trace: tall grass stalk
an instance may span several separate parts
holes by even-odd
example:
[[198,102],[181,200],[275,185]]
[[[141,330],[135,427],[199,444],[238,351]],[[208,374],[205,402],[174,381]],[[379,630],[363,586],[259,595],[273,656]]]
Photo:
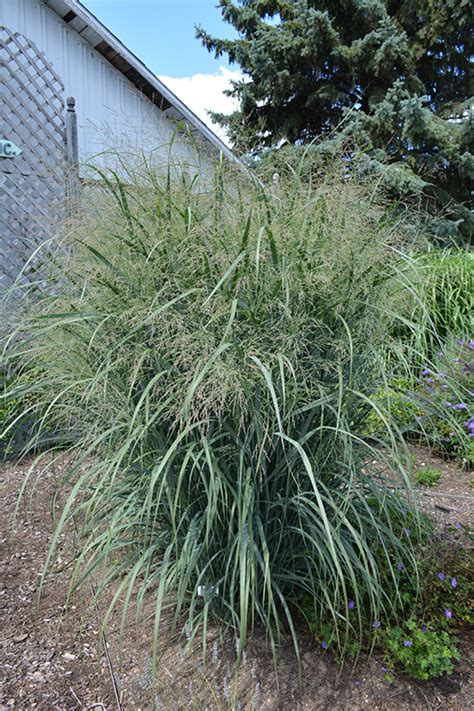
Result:
[[439,249],[433,247],[415,255],[412,259],[403,261],[400,265],[399,280],[404,287],[405,296],[398,305],[398,319],[392,334],[394,338],[394,345],[398,345],[398,356],[402,361],[404,356],[411,368],[419,368],[434,358],[452,339],[470,340],[474,331],[474,256],[471,250],[457,248]]
[[[40,413],[40,427],[60,428],[74,455],[62,509],[45,566],[45,575],[54,559],[60,534],[73,516],[80,525],[83,544],[72,578],[73,590],[92,574],[101,575],[101,590],[115,585],[111,606],[122,604],[124,625],[130,601],[155,600],[153,643],[155,657],[165,608],[173,629],[186,627],[189,639],[205,638],[210,614],[238,633],[240,652],[256,626],[264,627],[274,651],[282,633],[290,633],[298,650],[295,620],[301,598],[311,601],[316,619],[333,630],[333,644],[344,652],[350,638],[369,638],[373,621],[396,618],[401,609],[398,562],[416,579],[415,518],[411,520],[412,538],[407,537],[403,520],[406,506],[396,488],[409,485],[395,432],[390,435],[391,448],[382,452],[356,434],[367,411],[376,406],[371,397],[378,384],[373,374],[391,315],[395,279],[393,252],[404,236],[375,191],[337,174],[305,176],[289,171],[274,194],[246,176],[228,174],[222,165],[217,167],[214,186],[201,186],[197,178],[163,179],[149,170],[123,180],[114,172],[103,173],[94,204],[71,226],[50,294],[28,306],[6,342],[3,357],[31,374],[24,385],[32,408]],[[389,470],[389,489],[379,472]]]

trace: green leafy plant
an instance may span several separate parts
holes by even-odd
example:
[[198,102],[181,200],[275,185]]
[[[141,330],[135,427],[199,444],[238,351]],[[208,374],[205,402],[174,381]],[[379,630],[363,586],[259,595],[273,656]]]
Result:
[[[4,432],[10,424],[13,418],[14,412],[14,404],[6,399],[7,378],[6,374],[0,370],[0,432]],[[0,461],[8,456],[11,450],[11,445],[5,434],[0,440]]]
[[[388,626],[381,636],[380,644],[390,666],[397,665],[413,678],[424,680],[444,674],[450,674],[453,670],[453,662],[460,659],[458,644],[454,632],[473,623],[472,593],[474,574],[472,558],[462,545],[448,544],[434,538],[430,546],[420,551],[419,570],[421,585],[415,585],[409,573],[403,572],[400,583],[405,604],[401,620],[396,626]],[[459,523],[454,529],[458,529],[461,538],[467,534]]]
[[[460,658],[455,632],[473,624],[472,592],[474,579],[474,573],[472,557],[463,545],[448,544],[439,539],[426,519],[425,531],[429,539],[420,540],[418,550],[418,581],[400,559],[397,563],[398,587],[400,592],[400,601],[398,619],[382,625],[365,616],[365,635],[363,640],[358,640],[353,636],[347,647],[347,654],[356,658],[361,648],[371,649],[374,644],[385,656],[386,662],[392,671],[397,667],[416,679],[427,679],[453,671],[453,662]],[[327,622],[320,623],[314,613],[314,606],[308,597],[301,601],[300,609],[311,631],[323,649],[333,651],[336,630]],[[410,514],[396,509],[393,513],[394,519],[403,517],[406,525],[410,525]],[[458,532],[458,540],[467,535],[462,525],[458,523],[452,530]],[[355,603],[352,599],[351,610],[354,615]]]
[[428,442],[439,450],[454,456],[462,463],[469,466],[474,460],[474,429],[473,404],[474,396],[471,383],[474,370],[474,341],[453,338],[443,346],[443,351],[440,351],[410,376],[411,363],[405,364],[406,372],[405,377],[392,377],[385,388],[381,388],[376,394],[379,411],[374,411],[364,424],[366,433],[383,434],[384,420],[381,412],[392,419],[402,434],[411,439]]
[[420,486],[424,486],[431,487],[436,486],[440,479],[442,475],[441,471],[435,468],[431,467],[419,468],[415,473],[415,483]]
[[390,379],[388,385],[381,387],[373,394],[380,411],[375,410],[369,413],[364,423],[364,434],[371,434],[382,435],[385,426],[383,413],[397,426],[402,434],[409,436],[417,429],[417,420],[425,414],[421,404],[409,396],[413,388],[413,383],[409,377],[398,376]]
[[474,343],[472,339],[474,304],[474,274],[472,253],[466,250],[446,250],[432,249],[425,253],[420,253],[412,260],[402,260],[398,274],[398,282],[406,284],[393,310],[393,317],[385,347],[387,380],[375,394],[378,406],[364,423],[364,434],[374,434],[383,439],[386,417],[391,418],[402,435],[409,439],[428,443],[444,453],[455,457],[465,466],[471,466],[474,460],[474,431],[472,378],[474,371]]
[[26,411],[28,407],[27,403],[22,398],[20,380],[16,373],[8,374],[0,369],[0,461],[11,458],[20,453],[23,447],[29,440],[32,430],[32,422]]
[[[53,443],[58,445],[62,442],[57,429],[49,425],[39,402],[33,402],[31,388],[38,374],[32,368],[24,368],[23,371],[13,369],[8,375],[0,370],[0,461],[18,457],[26,450],[31,452],[48,449]],[[41,427],[37,424],[42,421]]]
[[474,623],[472,599],[472,592],[474,580],[474,572],[472,556],[467,552],[455,549],[451,550],[438,543],[434,554],[430,557],[427,551],[424,559],[420,564],[420,573],[425,580],[421,591],[417,591],[417,603],[412,594],[412,606],[417,605],[418,613],[420,618],[439,628],[459,628]]
[[[284,630],[289,630],[298,651],[293,602],[305,595],[311,599],[317,624],[330,623],[341,655],[351,639],[365,636],[365,620],[394,620],[401,601],[397,560],[417,577],[416,551],[420,522],[416,511],[410,511],[410,530],[393,511],[411,507],[392,489],[410,485],[395,432],[389,448],[381,451],[359,436],[361,422],[376,405],[371,396],[377,387],[378,357],[390,315],[398,258],[391,260],[404,230],[389,218],[383,199],[364,185],[336,174],[305,176],[305,182],[290,171],[278,197],[247,175],[227,174],[217,165],[213,184],[184,174],[178,180],[149,171],[123,180],[115,173],[100,173],[104,193],[69,231],[67,257],[58,256],[58,274],[47,296],[26,310],[4,349],[7,360],[39,373],[27,389],[41,414],[40,424],[54,422],[70,443],[69,489],[46,562],[45,575],[56,555],[59,536],[73,516],[84,540],[72,576],[72,591],[92,573],[100,573],[102,591],[115,579],[117,585],[104,624],[116,603],[123,602],[123,626],[133,592],[139,608],[153,594],[156,605],[152,632],[155,660],[164,611],[168,611],[169,630],[185,628],[190,642],[206,631],[210,614],[222,621],[223,629],[237,629],[240,652],[256,624],[264,626],[273,649]],[[382,467],[391,472],[386,482],[376,476]]]
[[474,256],[470,248],[462,249],[452,248],[448,249],[432,249],[417,256],[418,264],[419,281],[416,292],[417,298],[407,301],[410,307],[406,315],[413,326],[405,333],[415,350],[424,354],[425,358],[432,359],[452,339],[456,338],[468,341],[473,332],[474,294]]
[[389,664],[398,666],[411,677],[420,680],[425,680],[453,672],[453,662],[460,659],[460,654],[456,638],[444,630],[431,630],[423,624],[421,628],[415,620],[408,620],[404,627],[393,627],[384,635],[384,643],[387,650],[386,659]]

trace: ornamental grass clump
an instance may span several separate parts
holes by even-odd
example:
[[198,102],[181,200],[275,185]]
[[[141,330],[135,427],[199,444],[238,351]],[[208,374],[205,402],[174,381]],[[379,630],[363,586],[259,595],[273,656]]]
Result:
[[[27,383],[32,408],[38,407],[44,426],[60,428],[72,454],[67,492],[44,571],[54,559],[59,536],[72,517],[83,542],[72,577],[72,589],[92,574],[101,576],[100,590],[113,586],[112,605],[123,604],[123,621],[130,601],[154,600],[154,621],[149,628],[155,651],[165,608],[168,629],[185,630],[189,641],[205,633],[210,614],[237,633],[241,650],[256,625],[264,628],[274,649],[283,631],[291,634],[298,649],[294,618],[301,598],[313,606],[314,618],[332,629],[331,645],[344,650],[348,638],[364,639],[374,619],[384,624],[398,616],[401,608],[399,560],[416,585],[417,515],[410,513],[410,538],[404,533],[408,506],[396,489],[409,484],[393,434],[390,447],[380,453],[358,435],[361,420],[372,407],[377,355],[384,338],[396,278],[391,255],[403,234],[376,192],[337,173],[301,179],[291,173],[270,190],[247,176],[217,166],[213,185],[188,176],[160,178],[151,171],[121,179],[115,173],[102,173],[94,202],[71,226],[57,259],[58,273],[47,296],[28,307],[7,342],[4,357],[37,375]],[[390,490],[381,478],[381,469],[389,470]]]

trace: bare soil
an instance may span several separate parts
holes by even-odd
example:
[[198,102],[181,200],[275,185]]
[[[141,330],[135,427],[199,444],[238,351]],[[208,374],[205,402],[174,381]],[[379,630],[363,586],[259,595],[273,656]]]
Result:
[[[256,635],[235,678],[232,674],[235,654],[234,640],[219,642],[217,629],[211,629],[208,635],[208,662],[203,673],[198,653],[185,655],[183,642],[177,639],[161,647],[157,681],[153,684],[151,652],[152,612],[128,621],[125,636],[121,639],[119,614],[110,617],[103,638],[100,631],[104,610],[104,601],[97,608],[91,588],[86,585],[65,605],[75,544],[74,531],[68,531],[61,540],[61,556],[55,565],[55,573],[47,579],[39,606],[37,600],[41,570],[46,557],[54,525],[53,491],[68,464],[66,458],[42,474],[20,510],[13,531],[13,515],[19,492],[32,462],[8,463],[0,470],[2,510],[0,525],[0,610],[1,632],[0,655],[0,711],[39,709],[46,711],[70,711],[78,709],[147,711],[154,708],[169,711],[184,709],[306,711],[324,709],[351,710],[442,709],[446,711],[464,711],[473,708],[474,688],[473,668],[474,646],[466,634],[461,640],[462,659],[453,675],[428,682],[415,682],[398,673],[389,681],[382,660],[376,656],[360,658],[355,668],[346,666],[342,669],[301,629],[303,681],[298,680],[297,665],[289,643],[280,649],[278,676],[273,667],[272,656],[264,639]],[[444,472],[436,488],[420,490],[421,505],[444,526],[468,526],[472,520],[474,493],[470,485],[473,475],[430,454],[427,449],[416,448],[417,466],[434,466]]]

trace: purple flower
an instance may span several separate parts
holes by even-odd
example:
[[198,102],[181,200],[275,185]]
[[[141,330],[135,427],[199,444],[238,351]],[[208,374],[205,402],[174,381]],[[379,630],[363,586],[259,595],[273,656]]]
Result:
[[450,408],[453,406],[451,402],[449,401],[445,401],[444,404],[445,405]]
[[425,378],[425,383],[434,383],[435,381],[434,379],[430,378]]
[[474,429],[474,417],[472,417],[468,420],[466,421],[465,426],[469,431],[473,431]]
[[406,528],[405,527],[404,532],[406,537],[410,537],[411,535],[411,530]]
[[456,339],[456,341],[457,345],[462,346],[464,346],[465,345],[464,341],[460,339]]
[[374,620],[373,625],[373,626],[375,629],[379,629],[381,625],[380,621],[376,620]]
[[411,647],[412,645],[412,641],[410,640],[405,640],[404,642],[404,646],[407,647]]
[[447,607],[444,611],[444,613],[447,619],[451,619],[452,617],[452,613]]
[[445,576],[443,572],[439,572],[438,571],[437,576],[440,581],[443,581],[445,578]]
[[467,408],[466,404],[461,402],[453,406],[453,409],[456,410],[466,410]]
[[474,350],[474,341],[469,341],[467,345],[470,350]]
[[350,609],[354,609],[355,605],[354,599],[353,601],[352,599],[348,601],[348,608]]
[[451,586],[454,588],[458,587],[457,586],[457,579],[454,577],[452,577],[451,580]]
[[327,643],[323,641],[321,644],[321,646],[325,651],[328,647]]
[[456,521],[455,526],[458,530],[463,530],[463,527],[461,523]]
[[455,432],[450,432],[449,435],[450,439],[451,438],[455,436]]
[[422,372],[422,375],[425,376],[430,375],[431,371],[429,369],[425,368]]
[[421,630],[424,634],[425,633],[427,632],[427,628],[424,624],[421,628]]
[[403,563],[401,561],[397,563],[397,568],[399,572],[403,571],[405,567]]

